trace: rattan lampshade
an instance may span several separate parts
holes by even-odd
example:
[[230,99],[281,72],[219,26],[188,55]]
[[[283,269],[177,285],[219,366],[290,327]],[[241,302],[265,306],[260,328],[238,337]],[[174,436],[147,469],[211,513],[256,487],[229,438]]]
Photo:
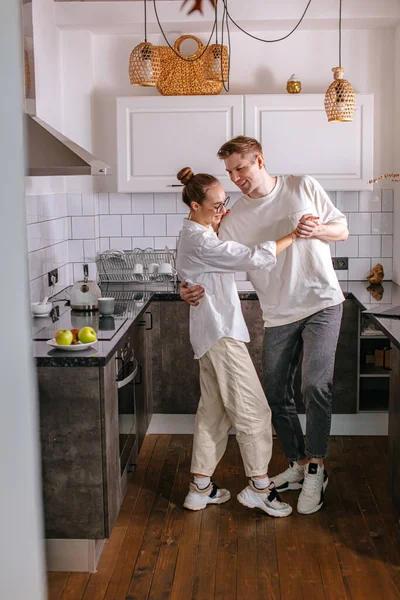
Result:
[[223,82],[227,81],[229,68],[229,60],[228,49],[226,46],[219,44],[212,44],[205,53],[204,62],[204,77],[206,81],[214,81]]
[[334,80],[329,87],[325,95],[325,109],[329,122],[350,122],[353,118],[355,107],[355,93],[349,81],[343,79],[344,71],[343,67],[336,67],[331,69],[334,73]]
[[131,85],[151,86],[155,86],[161,71],[161,62],[157,47],[147,42],[142,42],[132,50],[129,63],[129,75]]

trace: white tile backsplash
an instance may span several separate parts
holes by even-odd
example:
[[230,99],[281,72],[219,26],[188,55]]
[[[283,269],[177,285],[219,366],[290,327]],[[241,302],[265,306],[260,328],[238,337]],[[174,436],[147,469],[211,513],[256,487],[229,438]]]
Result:
[[[75,277],[82,278],[82,263],[89,262],[91,274],[96,274],[95,262],[99,253],[112,248],[127,250],[137,248],[176,248],[177,239],[189,209],[182,201],[181,189],[174,193],[159,193],[129,194],[90,193],[52,194],[40,196],[26,196],[27,231],[32,301],[39,300],[50,291],[47,285],[47,271],[59,265],[59,283],[71,284]],[[381,191],[363,192],[328,192],[332,201],[347,216],[350,234],[345,242],[330,242],[332,256],[347,256],[349,260],[349,271],[336,271],[340,281],[364,279],[373,265],[380,261],[384,267],[386,280],[391,279],[393,267],[393,190],[387,189]],[[240,193],[230,193],[230,208],[240,197]],[[238,275],[241,290],[250,282],[242,280],[243,274]]]
[[122,228],[121,227],[121,215],[100,215],[99,219],[100,221],[100,237],[108,237],[112,236],[117,237],[121,237]]
[[70,262],[84,262],[84,240],[69,240],[69,258]]
[[359,208],[358,207],[359,198],[358,197],[358,192],[348,191],[344,191],[342,192],[337,192],[336,199],[336,205],[339,210],[343,212],[358,212]]
[[336,242],[336,246],[335,251],[336,252],[335,256],[350,257],[359,257],[359,237],[357,236],[349,235],[347,240],[342,242]]
[[144,215],[124,215],[122,218],[122,235],[125,236],[135,237],[136,236],[143,236],[144,232]]
[[155,237],[154,240],[155,245],[155,249],[159,249],[163,250],[167,245],[169,249],[176,249],[177,243],[177,238],[175,237]]
[[349,273],[348,280],[365,280],[365,278],[368,274],[371,268],[371,258],[349,258]]
[[131,194],[123,193],[112,193],[109,200],[110,204],[110,214],[115,214],[119,215],[126,214],[131,214],[132,210],[131,209]]
[[376,191],[360,191],[359,194],[359,212],[381,212],[382,203],[381,200],[381,196],[380,191],[374,192]]
[[153,194],[132,194],[132,214],[154,214],[154,199]]
[[93,262],[95,262],[96,258],[95,240],[91,240],[84,240],[84,262],[88,263]]
[[372,234],[393,234],[393,213],[380,213],[378,214],[372,214]]
[[186,212],[186,215],[179,214],[175,215],[167,215],[167,236],[178,236],[182,228],[184,218],[186,218],[187,214]]
[[386,190],[382,190],[382,212],[393,212],[393,203],[394,191],[391,189],[384,189]]
[[147,236],[165,236],[167,232],[166,227],[166,219],[167,219],[166,215],[144,215],[144,234],[147,238]]
[[71,218],[72,222],[72,239],[95,239],[95,216],[75,216]]
[[154,213],[159,214],[172,214],[176,212],[176,195],[168,193],[154,193]]
[[131,237],[111,237],[110,240],[110,249],[123,250],[131,250],[132,248],[132,241]]
[[74,193],[76,194],[68,194],[67,197],[68,215],[71,216],[78,216],[82,215],[82,194],[80,194]]
[[350,213],[348,221],[349,226],[349,230],[352,235],[356,234],[363,235],[363,234],[367,235],[371,234],[371,213]]
[[384,257],[388,257],[392,258],[393,256],[393,236],[389,235],[383,235],[382,238],[382,247],[381,256]]
[[379,256],[381,253],[381,236],[359,236],[359,257],[368,257]]
[[91,193],[84,193],[82,196],[82,214],[85,215],[89,216],[96,215],[97,213],[95,209],[95,194]]

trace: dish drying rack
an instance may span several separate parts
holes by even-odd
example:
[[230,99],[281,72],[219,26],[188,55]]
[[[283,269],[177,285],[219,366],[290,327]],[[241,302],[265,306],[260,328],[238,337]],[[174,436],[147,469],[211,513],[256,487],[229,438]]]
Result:
[[[171,284],[175,287],[177,282],[176,259],[176,250],[171,250],[167,248],[163,250],[157,250],[150,248],[144,250],[140,249],[128,250],[124,251],[118,250],[107,250],[100,254],[97,264],[97,269],[100,280],[100,283],[126,283],[144,284],[145,288],[149,284]],[[172,274],[149,273],[149,265],[154,264],[160,265],[163,263],[171,264]],[[143,268],[143,273],[134,273],[136,264],[141,264]]]

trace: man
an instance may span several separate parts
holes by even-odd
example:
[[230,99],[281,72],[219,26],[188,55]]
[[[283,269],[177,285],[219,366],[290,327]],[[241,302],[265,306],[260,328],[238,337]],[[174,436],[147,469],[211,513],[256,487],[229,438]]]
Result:
[[[243,194],[220,224],[219,237],[223,240],[234,240],[251,247],[267,239],[278,239],[297,226],[298,240],[289,250],[278,258],[276,269],[270,272],[258,271],[247,274],[258,295],[262,310],[264,323],[263,361],[264,389],[272,411],[273,423],[289,462],[289,467],[282,473],[272,478],[278,491],[301,489],[297,506],[298,513],[309,514],[318,511],[323,503],[323,496],[328,480],[323,461],[327,454],[331,420],[332,384],[335,355],[342,314],[343,295],[332,265],[329,242],[347,240],[348,232],[346,218],[333,204],[321,186],[310,176],[284,176],[272,177],[265,168],[261,145],[254,139],[240,136],[226,143],[220,148],[218,155],[224,162],[231,179]],[[302,391],[306,412],[306,443],[304,440],[294,400],[293,382],[302,349]],[[185,282],[181,286],[181,298],[195,305],[205,292],[199,285],[188,288]]]

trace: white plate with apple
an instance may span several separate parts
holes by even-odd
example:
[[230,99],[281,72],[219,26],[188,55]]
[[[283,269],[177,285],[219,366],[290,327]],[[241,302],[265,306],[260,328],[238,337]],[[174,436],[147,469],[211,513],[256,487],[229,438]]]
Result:
[[45,342],[54,349],[69,351],[82,351],[96,344],[97,340],[96,333],[92,327],[85,327],[79,330],[77,329],[70,330],[66,329],[58,330],[54,338]]
[[78,342],[78,343],[67,345],[58,344],[55,338],[52,339],[45,342],[53,348],[61,350],[70,351],[82,351],[90,347],[94,346],[97,342],[97,340],[93,342],[87,343]]

